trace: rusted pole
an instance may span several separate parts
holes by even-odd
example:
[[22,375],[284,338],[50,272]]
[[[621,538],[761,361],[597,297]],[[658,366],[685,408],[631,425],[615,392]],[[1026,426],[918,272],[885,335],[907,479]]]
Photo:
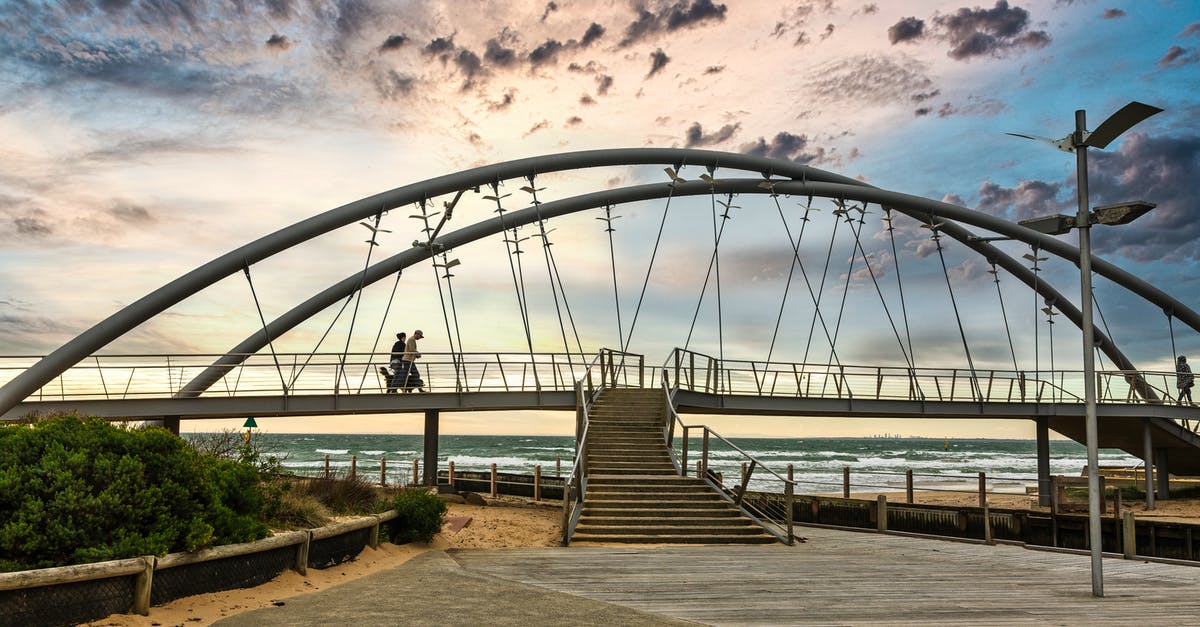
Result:
[[906,469],[906,502],[910,504],[914,503],[914,492],[913,473],[912,469]]
[[850,498],[850,466],[843,466],[843,498]]
[[986,507],[987,502],[986,493],[986,472],[978,472],[978,497],[979,507]]

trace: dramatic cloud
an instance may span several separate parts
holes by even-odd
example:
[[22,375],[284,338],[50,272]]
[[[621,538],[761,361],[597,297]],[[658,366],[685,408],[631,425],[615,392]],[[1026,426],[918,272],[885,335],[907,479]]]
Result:
[[1103,19],[1114,19],[1121,18],[1126,16],[1126,12],[1120,9],[1115,9],[1111,8],[1109,9],[1105,9],[1102,15]]
[[555,11],[559,8],[556,2],[552,1],[546,4],[544,11],[540,19],[541,22],[545,22],[548,17],[551,13]]
[[826,25],[825,29],[819,37],[819,41],[824,41],[834,33],[835,29],[835,25],[831,23]]
[[935,16],[932,20],[937,27],[939,36],[949,41],[951,49],[947,54],[958,61],[981,56],[1001,57],[1010,52],[1042,48],[1050,43],[1051,39],[1047,32],[1029,30],[1030,20],[1028,11],[1019,7],[1010,7],[1006,0],[998,0],[992,9],[973,8],[961,8],[953,14]]
[[699,122],[695,122],[687,130],[685,134],[685,146],[689,148],[718,144],[726,141],[735,135],[740,128],[740,124],[727,124],[717,131],[710,134],[705,134]]
[[966,116],[996,116],[1007,108],[1002,101],[972,96],[964,103],[956,105],[948,102],[942,104],[937,111],[938,117],[947,117],[955,115]]
[[529,60],[532,66],[536,67],[548,63],[556,62],[559,51],[563,49],[564,45],[560,41],[551,39],[546,41],[533,50],[529,55]]
[[516,91],[513,89],[509,89],[504,94],[500,100],[495,102],[489,102],[488,105],[489,110],[497,111],[506,109],[512,105],[515,100]]
[[700,25],[706,22],[724,21],[727,8],[724,4],[714,5],[712,0],[682,0],[661,6],[657,11],[648,10],[644,5],[639,7],[637,19],[627,27],[620,45],[627,46],[660,32],[668,32]]
[[670,57],[664,53],[662,49],[656,49],[651,55],[651,67],[646,76],[648,78],[654,75],[663,69],[670,61]]
[[432,40],[423,48],[423,52],[430,55],[441,56],[453,52],[456,46],[453,41],[453,37],[446,38],[444,37],[439,37]]
[[384,42],[380,45],[379,50],[383,52],[391,51],[400,49],[408,43],[409,39],[405,34],[394,34],[387,37]]
[[892,26],[888,30],[888,36],[890,43],[894,45],[898,43],[919,40],[924,35],[925,21],[914,17],[905,17]]
[[482,71],[482,63],[479,57],[473,52],[464,49],[459,51],[454,60],[455,64],[466,77],[462,88],[465,89],[473,83],[473,79]]
[[1068,210],[1071,204],[1069,200],[1061,201],[1056,198],[1064,184],[1039,181],[1023,181],[1013,188],[1006,188],[991,182],[984,182],[978,190],[979,200],[977,210],[1013,221],[1017,221],[1036,216],[1046,215]]
[[565,122],[566,126],[571,127],[580,125],[583,121],[582,117],[576,116],[571,116]]
[[265,42],[266,47],[281,50],[287,50],[294,44],[287,36],[278,34],[277,33],[271,35]]
[[374,85],[378,94],[385,100],[396,100],[410,93],[414,86],[415,80],[413,77],[399,74],[397,71],[390,69],[385,72],[378,74],[374,80]]
[[814,151],[808,151],[809,138],[805,135],[796,135],[786,132],[779,132],[769,142],[764,138],[760,137],[757,141],[741,146],[738,151],[749,155],[779,159],[805,164],[822,161],[826,155],[825,148],[818,148]]
[[589,46],[605,34],[606,30],[603,26],[597,23],[593,22],[588,27],[580,41],[580,45],[584,47]]
[[484,59],[490,64],[501,67],[509,67],[516,63],[517,59],[517,54],[514,49],[504,46],[499,39],[494,38],[486,41],[485,48]]
[[119,204],[107,210],[110,215],[122,222],[133,224],[146,224],[156,222],[156,218],[147,210],[141,206],[126,204]]
[[1200,260],[1200,202],[1195,193],[1195,181],[1200,179],[1200,135],[1193,134],[1159,138],[1140,133],[1132,133],[1122,139],[1118,150],[1093,151],[1089,187],[1093,205],[1111,204],[1136,199],[1144,199],[1159,205],[1153,212],[1128,226],[1104,230],[1102,237],[1093,237],[1098,250],[1116,252],[1139,261],[1154,261],[1166,259],[1181,259]]
[[614,83],[614,79],[612,76],[600,74],[596,76],[597,88],[597,95],[606,95]]

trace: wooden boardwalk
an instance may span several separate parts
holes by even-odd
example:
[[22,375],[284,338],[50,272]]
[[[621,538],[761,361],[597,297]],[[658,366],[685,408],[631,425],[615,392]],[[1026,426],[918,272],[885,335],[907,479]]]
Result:
[[[991,546],[929,539],[801,527],[796,532],[809,541],[795,546],[696,546],[576,547],[543,549],[456,550],[447,552],[469,573],[494,577],[680,619],[715,625],[870,624],[1041,624],[1200,625],[1200,567],[1104,558],[1106,598],[1091,597],[1088,556],[1032,550],[1008,545]],[[573,617],[558,616],[569,624]]]

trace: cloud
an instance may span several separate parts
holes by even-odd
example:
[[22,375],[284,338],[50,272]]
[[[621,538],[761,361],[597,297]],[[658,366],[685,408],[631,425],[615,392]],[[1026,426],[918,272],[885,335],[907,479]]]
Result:
[[830,62],[816,69],[809,80],[806,91],[829,103],[862,103],[878,105],[890,105],[897,101],[911,101],[915,95],[924,94],[933,90],[933,82],[926,76],[924,66],[918,62],[875,54],[867,54],[847,57]]
[[814,151],[808,151],[809,139],[806,135],[796,135],[786,132],[778,132],[769,142],[764,138],[760,137],[757,141],[743,145],[739,148],[740,152],[750,155],[791,161],[804,164],[822,161],[826,156],[825,148],[819,148]]
[[1133,224],[1105,230],[1093,239],[1099,251],[1115,251],[1131,259],[1148,262],[1166,259],[1200,260],[1200,204],[1194,192],[1196,180],[1200,180],[1200,135],[1193,134],[1159,138],[1141,133],[1131,133],[1122,140],[1117,151],[1091,151],[1089,189],[1093,205],[1111,204],[1136,199],[1143,199],[1158,204],[1156,209]]
[[548,17],[551,13],[555,11],[559,8],[556,2],[551,1],[546,4],[543,14],[540,19],[541,22],[545,22]]
[[626,28],[624,37],[618,45],[627,46],[659,33],[700,26],[707,22],[724,21],[727,8],[724,4],[715,4],[710,0],[680,0],[673,3],[658,6],[656,11],[648,10],[644,4],[637,7],[637,18]]
[[819,40],[824,41],[834,33],[835,29],[835,25],[831,23],[828,23],[825,28],[821,35],[819,35]]
[[941,117],[948,117],[953,115],[976,116],[988,117],[997,115],[1007,109],[1006,105],[999,100],[970,96],[965,104],[955,105],[948,102],[944,103],[938,108],[937,115]]
[[279,50],[287,50],[293,46],[295,43],[286,36],[276,33],[268,38],[265,43],[266,47]]
[[651,67],[646,76],[648,78],[654,75],[663,69],[670,61],[670,57],[664,53],[662,49],[656,49],[651,55]]
[[888,36],[890,43],[894,45],[898,43],[915,41],[923,37],[925,25],[924,21],[915,17],[906,17],[891,26],[888,30]]
[[708,66],[703,73],[705,75],[719,74],[725,70],[726,66],[724,65],[717,66]]
[[583,119],[578,116],[571,116],[565,122],[566,126],[570,127],[577,126],[583,123]]
[[740,124],[727,124],[715,132],[710,134],[705,134],[699,122],[694,122],[687,130],[685,134],[685,146],[689,148],[717,144],[726,141],[735,135],[740,128]]
[[432,40],[423,48],[423,52],[428,55],[443,56],[452,52],[456,47],[453,41],[453,36],[448,37],[439,37]]
[[588,27],[580,41],[580,45],[584,47],[589,46],[604,35],[606,31],[605,27],[597,23],[593,22]]
[[614,78],[609,75],[601,74],[596,76],[597,88],[597,95],[606,95],[614,83]]
[[12,222],[17,234],[26,237],[30,237],[37,238],[49,236],[54,232],[53,228],[45,218],[46,213],[42,210],[38,209],[34,209],[29,214],[13,217]]
[[939,37],[948,40],[951,46],[948,56],[957,60],[967,60],[974,57],[984,56],[1001,57],[1008,53],[1045,47],[1052,40],[1046,31],[1029,31],[1030,19],[1028,11],[1019,7],[1011,7],[1006,0],[998,0],[992,9],[973,8],[960,8],[957,12],[947,15],[936,15],[931,19],[938,29]]
[[532,66],[536,67],[548,63],[552,63],[556,62],[558,53],[564,47],[562,42],[552,39],[546,41],[529,53],[529,60]]
[[158,219],[143,207],[125,203],[120,203],[108,209],[108,213],[113,217],[122,222],[133,224],[147,224],[156,222]]
[[1122,18],[1127,15],[1125,11],[1120,9],[1110,8],[1104,10],[1102,14],[1102,19],[1113,19]]
[[1027,180],[1019,183],[1016,187],[1006,188],[991,182],[984,182],[978,190],[979,200],[977,210],[1013,221],[1017,221],[1036,216],[1046,215],[1068,210],[1071,201],[1060,201],[1056,198],[1065,185],[1035,180]]
[[517,59],[516,51],[512,48],[504,46],[498,38],[488,39],[485,45],[484,59],[491,64],[502,67],[509,67],[516,63]]
[[1164,55],[1155,63],[1159,68],[1166,68],[1179,67],[1190,64],[1195,63],[1198,59],[1197,55],[1192,51],[1176,45],[1172,45]]
[[396,100],[412,92],[414,86],[415,80],[412,76],[403,75],[393,69],[389,69],[380,73],[374,77],[374,85],[378,94],[385,100]]
[[971,282],[986,278],[990,265],[976,257],[968,257],[957,265],[947,268],[947,272],[952,282]]
[[516,89],[511,89],[506,90],[500,100],[488,103],[488,109],[492,111],[498,111],[506,109],[512,105],[515,101]]
[[1200,37],[1200,21],[1189,24],[1178,36],[1180,38],[1194,35]]
[[550,124],[550,120],[542,120],[542,121],[535,123],[529,130],[525,132],[524,136],[527,137],[542,130],[549,128]]
[[404,46],[409,42],[409,38],[403,34],[394,34],[387,37],[383,43],[379,47],[379,51],[384,52],[398,50]]

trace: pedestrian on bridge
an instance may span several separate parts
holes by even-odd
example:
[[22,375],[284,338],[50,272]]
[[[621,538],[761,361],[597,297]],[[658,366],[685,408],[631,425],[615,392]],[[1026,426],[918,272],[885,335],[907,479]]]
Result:
[[1190,391],[1194,384],[1194,377],[1191,370],[1186,361],[1186,356],[1180,355],[1177,359],[1177,381],[1176,385],[1179,390],[1178,399],[1178,404],[1183,404],[1185,396],[1189,405],[1193,404],[1192,396]]
[[404,365],[404,381],[403,388],[406,393],[411,393],[414,387],[421,393],[426,392],[423,381],[416,365],[415,360],[420,358],[421,354],[418,349],[417,345],[417,341],[423,338],[423,330],[417,329],[407,341],[402,358]]
[[383,369],[383,373],[388,383],[387,393],[392,394],[397,393],[397,389],[401,387],[401,383],[406,367],[403,360],[403,356],[407,343],[407,334],[403,332],[396,334],[397,339],[391,350],[389,365],[392,373],[388,373],[386,369]]

